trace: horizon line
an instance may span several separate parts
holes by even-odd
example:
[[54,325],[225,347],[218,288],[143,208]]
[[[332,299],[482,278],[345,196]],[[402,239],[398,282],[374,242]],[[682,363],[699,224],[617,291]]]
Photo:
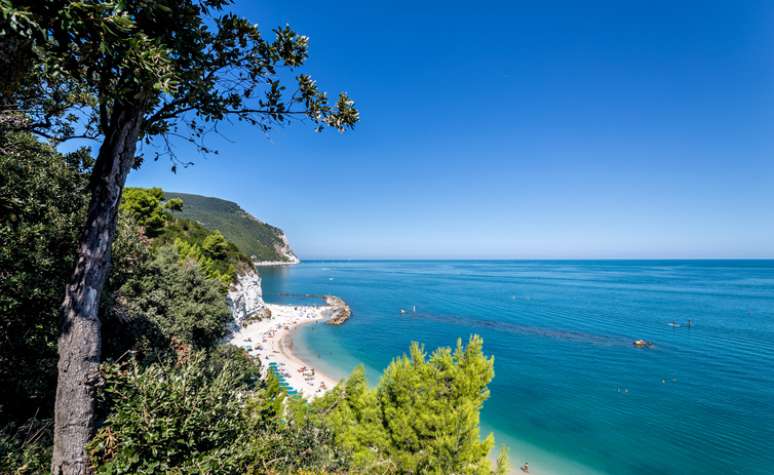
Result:
[[317,257],[315,258],[299,258],[301,262],[328,261],[500,261],[504,262],[513,261],[774,261],[774,257],[701,257],[697,258],[685,257],[633,258],[602,257],[598,258],[546,258],[542,257],[534,258],[483,258],[467,257],[433,258],[399,257],[395,258],[361,257],[353,258],[337,257],[323,258]]

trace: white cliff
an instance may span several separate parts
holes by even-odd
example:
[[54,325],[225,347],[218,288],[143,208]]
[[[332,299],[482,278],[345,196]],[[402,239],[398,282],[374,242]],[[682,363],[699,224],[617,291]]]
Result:
[[252,321],[269,317],[271,314],[264,302],[262,296],[261,280],[259,275],[255,272],[251,270],[237,275],[237,281],[229,288],[227,300],[235,321],[238,325],[242,326]]

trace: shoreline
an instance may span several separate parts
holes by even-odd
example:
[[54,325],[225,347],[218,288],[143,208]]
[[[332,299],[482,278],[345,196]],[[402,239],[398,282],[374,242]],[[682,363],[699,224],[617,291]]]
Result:
[[299,264],[301,261],[296,258],[295,260],[281,261],[252,261],[252,265],[255,267],[280,266],[287,266]]
[[[229,342],[248,351],[250,355],[259,359],[261,363],[261,373],[265,376],[271,363],[275,363],[288,385],[302,397],[309,401],[326,393],[340,381],[321,370],[319,366],[305,360],[294,351],[294,335],[303,326],[317,324],[327,324],[337,311],[335,305],[297,305],[265,304],[273,316],[253,322],[232,333]],[[572,461],[554,457],[545,449],[534,446],[502,433],[482,421],[481,430],[482,436],[490,432],[496,432],[496,445],[489,458],[494,463],[501,447],[506,446],[509,452],[509,474],[523,473],[519,468],[524,461],[530,461],[530,473],[540,475],[556,475],[567,471],[588,474],[595,472]],[[306,373],[298,371],[306,367]]]
[[305,399],[310,400],[323,394],[334,387],[339,381],[303,359],[293,352],[293,333],[303,325],[323,323],[330,318],[332,306],[323,304],[319,306],[266,304],[272,316],[262,320],[252,322],[232,333],[229,342],[247,351],[250,355],[259,359],[261,363],[261,373],[265,376],[271,365],[276,365],[277,370],[292,389]]

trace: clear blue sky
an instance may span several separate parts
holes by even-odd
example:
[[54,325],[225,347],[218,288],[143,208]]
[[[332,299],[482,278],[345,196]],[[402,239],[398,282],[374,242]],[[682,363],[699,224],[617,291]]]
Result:
[[564,1],[526,2],[334,1],[259,2],[240,0],[235,9],[266,29],[287,23],[311,38],[311,56],[306,68],[331,95],[345,89],[357,100],[363,118],[354,132],[342,135],[330,130],[318,135],[301,123],[266,135],[243,126],[221,126],[225,138],[211,137],[221,155],[205,159],[181,152],[197,164],[172,175],[167,162],[149,162],[129,177],[129,184],[221,197],[235,201],[257,217],[284,229],[301,258],[557,258],[774,257],[774,3],[766,1]]

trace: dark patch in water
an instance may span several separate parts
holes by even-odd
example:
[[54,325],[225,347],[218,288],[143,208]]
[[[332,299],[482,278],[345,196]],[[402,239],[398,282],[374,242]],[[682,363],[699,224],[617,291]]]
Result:
[[[535,336],[540,336],[563,341],[592,344],[596,346],[604,346],[608,347],[621,346],[631,347],[633,340],[622,336],[614,336],[598,335],[582,332],[516,324],[469,318],[452,315],[439,315],[426,312],[407,312],[400,317],[416,319],[422,319],[463,326],[496,330],[518,335]],[[277,292],[265,295],[273,296],[320,300],[325,301],[325,295],[292,293],[288,292]]]
[[439,315],[423,312],[412,312],[405,314],[405,317],[429,320],[438,322],[478,328],[485,328],[519,335],[534,336],[540,336],[558,340],[582,343],[588,343],[598,346],[622,346],[631,347],[633,340],[620,336],[614,336],[598,335],[582,332],[516,324],[460,317],[461,316]]

